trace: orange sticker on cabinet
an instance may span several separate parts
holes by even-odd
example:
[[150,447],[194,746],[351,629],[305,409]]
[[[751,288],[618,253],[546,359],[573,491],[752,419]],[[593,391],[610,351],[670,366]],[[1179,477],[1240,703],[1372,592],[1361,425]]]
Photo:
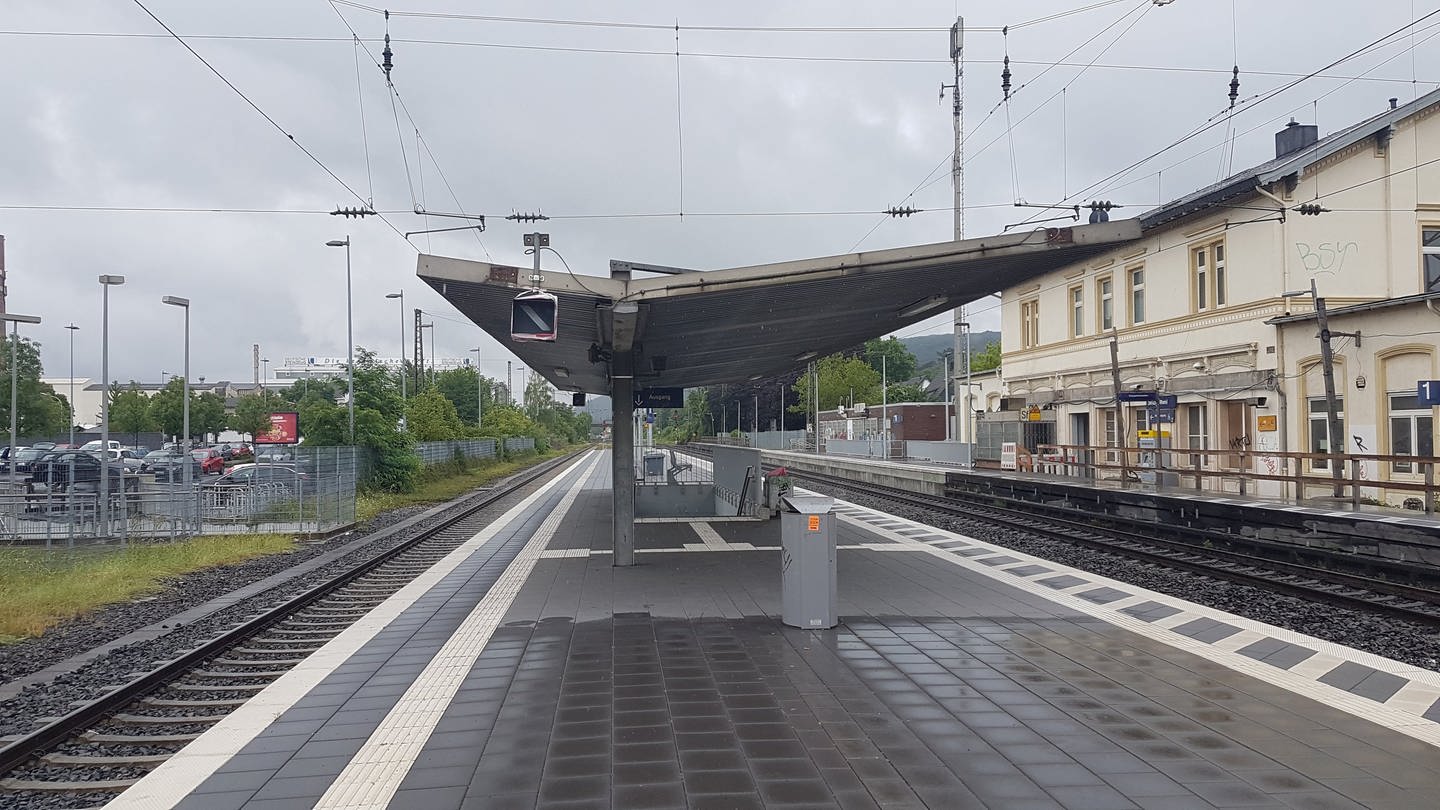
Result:
[[810,515],[808,518],[808,531],[817,532],[820,530],[820,517],[817,515]]

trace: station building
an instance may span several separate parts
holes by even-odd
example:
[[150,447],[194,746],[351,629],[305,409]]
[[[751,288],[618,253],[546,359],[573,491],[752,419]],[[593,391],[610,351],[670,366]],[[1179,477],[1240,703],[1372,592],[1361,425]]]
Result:
[[[1054,443],[1098,447],[1136,444],[1136,430],[1148,429],[1146,406],[1120,402],[1114,387],[1117,370],[1121,391],[1156,391],[1176,396],[1174,422],[1166,425],[1173,447],[1220,451],[1194,458],[1208,469],[1248,468],[1262,474],[1285,466],[1263,451],[1327,453],[1326,402],[1322,381],[1321,345],[1311,285],[1327,305],[1334,353],[1335,390],[1349,453],[1434,456],[1435,409],[1419,405],[1416,382],[1440,378],[1436,336],[1440,334],[1440,91],[1435,91],[1320,139],[1314,126],[1294,124],[1277,133],[1275,158],[1140,215],[1143,238],[1002,290],[1003,387],[987,401],[990,416],[1041,421]],[[1422,481],[1422,465],[1403,460],[1363,461],[1360,474],[1378,485],[1365,496],[1397,504],[1415,493],[1384,490],[1385,481]],[[1259,495],[1295,495],[1291,483],[1264,480]],[[1305,458],[1305,474],[1326,475],[1327,461]],[[1209,486],[1228,488],[1216,477]]]

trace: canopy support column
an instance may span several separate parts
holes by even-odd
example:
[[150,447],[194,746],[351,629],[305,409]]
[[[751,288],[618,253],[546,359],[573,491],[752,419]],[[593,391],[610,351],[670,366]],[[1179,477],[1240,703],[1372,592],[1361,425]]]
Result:
[[613,566],[628,567],[634,564],[635,470],[633,354],[627,352],[622,354],[617,352],[612,361],[611,398],[612,404],[613,554]]

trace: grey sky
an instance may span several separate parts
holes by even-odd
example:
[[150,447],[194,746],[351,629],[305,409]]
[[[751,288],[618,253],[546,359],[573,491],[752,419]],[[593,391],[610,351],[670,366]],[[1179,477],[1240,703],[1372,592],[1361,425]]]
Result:
[[[847,252],[879,221],[878,210],[905,203],[933,211],[885,222],[860,243],[860,250],[941,241],[951,238],[950,105],[936,94],[950,76],[947,33],[957,11],[954,2],[629,3],[408,1],[394,10],[680,26],[684,216],[561,219],[561,215],[674,214],[681,211],[675,30],[392,16],[395,83],[444,175],[426,153],[418,162],[414,126],[400,114],[411,182],[398,147],[396,120],[380,73],[361,51],[365,128],[361,135],[354,48],[336,7],[377,55],[385,28],[380,14],[324,1],[214,3],[146,0],[147,7],[179,33],[332,38],[334,41],[188,38],[196,50],[363,197],[369,197],[364,135],[376,209],[403,212],[412,207],[411,186],[427,210],[456,211],[446,180],[466,210],[490,216],[478,242],[471,233],[413,238],[422,251],[528,265],[519,237],[530,228],[499,218],[512,211],[541,211],[558,217],[540,226],[577,273],[604,274],[611,257],[708,269]],[[127,275],[126,286],[111,291],[111,377],[152,381],[180,370],[181,312],[161,305],[162,294],[194,300],[192,374],[210,379],[250,379],[250,344],[275,363],[284,357],[344,355],[344,255],[323,242],[349,234],[354,241],[355,342],[393,356],[399,349],[399,311],[383,294],[404,287],[409,305],[437,313],[436,342],[442,357],[485,346],[487,375],[502,376],[506,353],[414,279],[416,251],[384,223],[319,215],[22,210],[13,206],[201,207],[325,211],[360,204],[172,38],[19,35],[14,31],[154,33],[164,32],[133,2],[10,0],[1,36],[12,67],[0,75],[0,230],[6,236],[10,310],[46,318],[24,332],[44,343],[43,358],[52,377],[69,370],[65,323],[76,322],[76,374],[98,377],[100,292],[95,277],[106,272]],[[994,232],[1035,212],[1010,207],[1017,197],[1033,203],[1056,202],[1176,140],[1226,108],[1230,66],[1238,59],[1242,101],[1311,72],[1436,9],[1435,3],[1379,0],[1363,8],[1339,0],[1122,0],[1067,18],[1012,30],[1007,38],[1016,87],[1007,113],[1013,123],[1013,172],[999,66],[1006,39],[998,31],[974,30],[966,38],[967,230],[971,236]],[[1408,100],[1440,80],[1440,51],[1433,43],[1410,50],[1410,37],[1234,115],[1234,170],[1273,155],[1272,133],[1291,116],[1310,123],[1317,118],[1322,135],[1383,109],[1388,96]],[[1223,122],[1084,199],[1108,198],[1131,215],[1219,178],[1226,124]],[[967,27],[1005,26],[1092,4],[1083,0],[994,4],[967,13]],[[694,26],[924,28],[897,32],[695,31]],[[461,223],[403,213],[387,217],[401,232]],[[1042,67],[1122,19],[1056,69]],[[971,319],[977,329],[996,328],[999,313],[984,308]],[[1440,32],[1440,15],[1420,24],[1415,43]],[[949,331],[948,315],[906,332]],[[1125,34],[1084,74],[1081,69],[1123,30]],[[832,212],[822,215],[712,216]]]

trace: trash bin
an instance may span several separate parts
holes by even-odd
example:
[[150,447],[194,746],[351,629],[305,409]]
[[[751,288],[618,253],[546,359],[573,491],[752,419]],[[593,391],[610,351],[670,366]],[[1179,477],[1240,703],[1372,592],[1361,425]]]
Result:
[[781,531],[782,539],[782,621],[788,625],[804,629],[824,629],[836,626],[836,540],[832,498],[822,496],[788,494],[782,497]]
[[646,477],[663,475],[664,471],[664,455],[661,453],[646,453],[644,456],[644,474]]

